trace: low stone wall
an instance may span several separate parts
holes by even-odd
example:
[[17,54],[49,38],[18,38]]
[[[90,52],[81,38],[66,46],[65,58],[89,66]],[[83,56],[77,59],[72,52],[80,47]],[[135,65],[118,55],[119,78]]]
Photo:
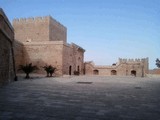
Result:
[[160,69],[156,68],[158,69],[149,70],[149,74],[151,74],[160,75]]

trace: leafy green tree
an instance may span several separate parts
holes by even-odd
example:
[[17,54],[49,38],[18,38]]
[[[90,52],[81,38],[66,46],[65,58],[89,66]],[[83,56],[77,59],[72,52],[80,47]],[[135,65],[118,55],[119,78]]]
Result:
[[22,70],[25,74],[26,72],[26,77],[24,78],[29,79],[31,77],[28,75],[39,68],[37,66],[33,66],[32,63],[31,63],[24,65],[20,65],[19,68],[19,70]]
[[156,64],[159,69],[160,67],[160,61],[157,57],[156,62]]
[[43,67],[47,74],[47,77],[52,77],[53,73],[55,72],[56,68],[50,65],[46,65]]

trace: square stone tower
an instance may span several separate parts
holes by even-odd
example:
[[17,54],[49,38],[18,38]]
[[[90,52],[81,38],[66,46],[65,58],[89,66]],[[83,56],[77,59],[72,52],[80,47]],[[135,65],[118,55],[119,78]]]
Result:
[[39,68],[39,73],[41,73],[45,72],[43,68],[41,67],[47,64],[56,67],[56,74],[59,75],[67,74],[71,75],[74,74],[74,71],[79,71],[80,74],[83,74],[84,64],[83,66],[84,60],[84,54],[85,50],[79,46],[75,44],[68,44],[67,41],[67,28],[51,17],[49,16],[48,16],[46,17],[24,18],[18,19],[14,19],[13,21],[13,25],[15,32],[15,39],[16,41],[14,45],[15,47],[15,54],[16,68],[18,69],[19,65],[25,64],[28,63],[33,63],[33,64],[38,66]]
[[25,19],[25,18],[18,19],[14,19],[13,22],[13,26],[15,30],[15,39],[21,42],[34,42],[51,41],[62,41],[66,42],[67,40],[67,28],[54,19],[50,16],[45,16],[47,17],[41,17],[29,18]]

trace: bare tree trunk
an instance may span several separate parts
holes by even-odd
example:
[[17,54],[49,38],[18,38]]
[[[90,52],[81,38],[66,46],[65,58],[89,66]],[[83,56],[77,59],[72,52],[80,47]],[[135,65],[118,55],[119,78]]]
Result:
[[26,73],[26,77],[24,78],[29,79],[30,78],[29,73]]

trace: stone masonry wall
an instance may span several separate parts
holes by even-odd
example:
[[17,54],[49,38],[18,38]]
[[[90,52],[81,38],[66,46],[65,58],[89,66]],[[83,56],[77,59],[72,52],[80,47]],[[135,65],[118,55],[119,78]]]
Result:
[[[145,59],[135,59],[137,60],[130,59],[126,60],[128,59],[119,59],[119,61],[116,65],[110,66],[98,66],[94,65],[92,62],[86,62],[85,64],[85,68],[86,74],[91,75],[95,74],[98,75],[110,75],[108,76],[115,74],[113,75],[124,76],[129,76],[133,75],[133,72],[135,72],[136,76],[141,77],[146,76],[146,75],[148,72],[148,58],[143,58]],[[112,73],[115,71],[117,73]]]
[[160,75],[160,68],[154,68],[156,69],[149,70],[149,74],[153,74]]
[[47,17],[42,17],[28,18],[14,19],[13,22],[13,26],[15,30],[15,39],[19,41],[24,42],[28,41],[29,42],[33,41],[33,42],[50,41],[62,41],[66,42],[67,36],[67,31],[66,27],[65,27],[57,21],[51,17],[49,16],[45,16]]
[[0,67],[0,86],[1,86],[14,80],[15,76],[15,70],[14,61],[13,46],[14,34],[13,29],[6,16],[2,9],[0,9],[0,64],[1,62]]
[[148,73],[149,71],[149,58],[135,59],[125,59],[119,58],[119,64],[124,63],[132,64],[136,64],[140,67],[142,68],[143,67],[145,73]]
[[67,41],[67,28],[57,21],[48,15],[47,17],[40,17],[24,19],[16,19],[13,21],[13,25],[15,30],[15,39],[17,40],[15,43],[16,66],[17,70],[20,64],[33,63],[33,64],[38,66],[39,68],[39,73],[43,73],[45,72],[42,67],[46,64],[54,66],[57,68],[56,73],[57,75],[68,74],[69,74],[69,69],[70,65],[72,67],[71,74],[75,73],[73,72],[75,71],[79,71],[81,75],[82,74],[84,69],[84,64],[83,66],[84,58],[84,51],[82,48],[75,44],[68,44]]
[[49,37],[51,41],[62,41],[67,42],[67,28],[57,21],[51,17],[50,16],[49,22],[50,20],[49,25]]
[[85,69],[84,67],[85,71],[85,74],[88,75],[93,75],[94,73],[93,74],[94,69],[95,69],[93,64],[91,63],[93,62],[85,62],[84,65]]
[[37,65],[39,69],[37,72],[40,73],[45,73],[44,69],[42,67],[46,65],[51,65],[57,68],[56,73],[58,75],[62,75],[62,60],[63,43],[62,41],[56,42],[57,41],[53,42],[55,41],[51,42],[52,41],[48,42],[37,42],[27,43],[29,42],[23,43],[24,45],[24,53],[23,53],[25,57],[24,62],[24,64],[28,63],[32,63],[33,65]]
[[25,60],[24,62],[25,58],[24,53],[24,45],[18,41],[14,41],[14,45],[13,43],[14,49],[15,63],[15,67],[17,72],[18,72],[19,66],[20,65],[24,65]]
[[72,75],[74,70],[75,71],[76,70],[76,66],[74,53],[73,48],[70,47],[70,45],[64,45],[63,48],[63,74],[68,75],[69,75],[69,70],[71,65],[71,73]]
[[83,65],[84,61],[84,50],[82,50],[78,49],[78,46],[74,44],[67,44],[69,45],[64,45],[63,54],[63,74],[68,74],[66,75],[70,74],[69,71],[71,65],[71,74],[74,74],[74,71],[79,71],[80,74],[83,74],[84,68],[84,63]]
[[32,41],[36,42],[45,41],[49,41],[49,21],[50,17],[37,17],[35,18],[29,18],[25,19],[27,18],[15,19],[13,21],[13,25],[15,32],[15,39],[21,42],[25,42],[27,41],[31,42]]
[[77,45],[73,43],[72,42],[72,46],[74,50],[74,54],[76,66],[76,71],[79,71],[80,74],[84,74],[84,54],[85,50]]

